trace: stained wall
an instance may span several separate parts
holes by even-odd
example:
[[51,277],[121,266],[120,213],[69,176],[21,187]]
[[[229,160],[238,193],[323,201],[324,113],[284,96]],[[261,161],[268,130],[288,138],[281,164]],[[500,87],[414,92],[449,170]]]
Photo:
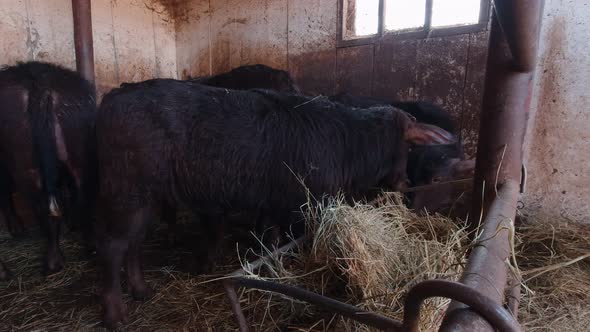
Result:
[[[150,0],[92,0],[92,16],[97,89],[102,93],[118,85],[122,82],[137,81],[155,77],[176,77],[176,46],[174,21],[161,3]],[[2,38],[0,45],[0,65],[13,64],[17,61],[35,60],[53,62],[75,70],[75,54],[73,40],[73,25],[71,0],[0,0],[0,34]]]
[[589,33],[590,1],[586,0],[577,1],[547,0],[545,6],[540,43],[540,52],[535,74],[536,78],[526,142],[527,187],[524,199],[526,213],[535,217],[558,219],[564,218],[584,222],[590,222],[590,205],[587,201],[590,197],[590,124],[590,59],[589,55],[590,44]]
[[337,37],[338,15],[338,0],[209,0],[178,0],[187,8],[186,15],[176,25],[178,77],[184,77],[217,74],[241,65],[261,63],[290,71],[299,85],[309,94],[332,94],[340,92],[407,100],[428,100],[443,105],[452,115],[461,131],[468,153],[474,156],[479,122],[479,115],[487,50],[488,31],[432,38],[403,40],[390,43],[378,43],[349,47],[338,47]]

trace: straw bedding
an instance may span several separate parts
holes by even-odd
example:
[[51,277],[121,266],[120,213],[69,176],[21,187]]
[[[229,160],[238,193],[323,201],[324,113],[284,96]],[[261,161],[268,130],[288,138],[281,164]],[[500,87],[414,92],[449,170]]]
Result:
[[[403,298],[410,287],[421,281],[433,278],[458,280],[471,244],[466,231],[459,222],[438,215],[420,217],[407,210],[400,202],[398,197],[388,195],[376,206],[359,204],[354,207],[346,206],[341,199],[335,198],[316,208],[307,211],[309,230],[306,243],[296,250],[274,258],[260,270],[250,271],[251,277],[269,279],[298,286],[401,320]],[[218,279],[264,252],[243,226],[228,237],[225,257],[211,275],[195,276],[188,272],[192,256],[189,244],[198,234],[198,223],[182,222],[184,238],[178,245],[171,247],[166,243],[167,233],[164,226],[156,224],[144,247],[146,279],[157,291],[154,298],[144,303],[135,302],[126,297],[130,312],[129,322],[121,329],[132,331],[158,331],[201,330],[225,331],[238,329]],[[583,331],[590,325],[590,226],[565,221],[521,219],[517,224],[516,258],[525,286],[518,319],[527,331]],[[65,271],[48,277],[41,277],[39,255],[43,241],[37,236],[18,241],[0,233],[0,256],[17,276],[10,281],[0,283],[0,331],[64,330],[100,330],[100,308],[97,297],[98,278],[93,257],[88,257],[74,234],[66,234],[62,247],[68,260]],[[242,306],[255,331],[289,330],[294,331],[361,331],[370,329],[362,325],[325,312],[318,308],[275,294],[253,290],[239,290]],[[426,331],[436,330],[448,301],[434,298],[423,306],[421,327]]]

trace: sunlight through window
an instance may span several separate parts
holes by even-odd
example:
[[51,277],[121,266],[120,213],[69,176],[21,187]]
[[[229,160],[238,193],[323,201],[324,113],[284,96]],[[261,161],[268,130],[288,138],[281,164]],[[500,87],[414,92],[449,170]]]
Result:
[[475,24],[479,22],[480,0],[433,0],[432,21],[432,27]]
[[[480,9],[483,0],[381,0],[384,7],[380,8],[380,0],[341,0],[343,4],[343,38],[350,39],[378,35],[383,38],[387,31],[393,31],[400,35],[406,32],[419,32],[415,35],[427,36],[431,30],[437,30],[444,34],[445,28],[466,25],[476,25],[474,29],[480,28]],[[383,31],[379,28],[380,17],[383,21]],[[454,33],[454,29],[448,29],[449,33]]]
[[362,0],[356,1],[355,24],[355,31],[357,36],[363,36],[376,34],[378,30],[379,0]]
[[414,0],[410,1],[404,0],[387,0],[385,4],[385,30],[400,30],[416,28],[424,26],[425,16],[425,4],[426,0]]

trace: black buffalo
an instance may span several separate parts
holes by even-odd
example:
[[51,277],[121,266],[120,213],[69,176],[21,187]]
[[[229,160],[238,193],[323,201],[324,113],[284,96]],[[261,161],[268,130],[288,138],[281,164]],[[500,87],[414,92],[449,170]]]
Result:
[[299,94],[300,91],[289,73],[283,70],[277,69],[260,64],[254,65],[247,65],[236,68],[228,72],[208,77],[189,79],[194,82],[210,86],[237,90],[260,89],[266,89],[288,93]]
[[[47,234],[47,247],[44,265],[46,273],[58,272],[63,266],[63,258],[59,246],[59,236],[62,218],[65,207],[71,207],[71,215],[78,217],[89,211],[90,194],[95,191],[90,187],[94,177],[95,154],[94,127],[96,112],[94,89],[92,85],[73,71],[51,64],[36,62],[29,62],[3,68],[0,72],[0,169],[0,211],[4,216],[10,230],[18,229],[18,222],[11,195],[17,192],[30,202],[28,206],[34,207],[35,216]],[[64,201],[63,188],[67,188],[69,200]]]
[[[174,206],[180,204],[191,207],[195,212],[215,217],[230,209],[242,211],[262,211],[267,215],[300,209],[310,194],[317,198],[342,191],[353,197],[363,196],[375,187],[395,189],[406,182],[406,158],[409,144],[441,144],[453,141],[453,136],[440,128],[413,122],[402,112],[390,106],[359,110],[321,99],[282,94],[266,90],[239,91],[202,86],[191,82],[159,79],[128,85],[112,91],[104,97],[97,119],[98,152],[100,180],[98,204],[97,243],[105,274],[103,293],[104,319],[106,326],[113,327],[127,316],[121,296],[120,269],[125,260],[129,290],[135,299],[145,299],[152,293],[144,280],[139,258],[142,239],[146,231],[146,224],[156,216],[163,200]],[[207,227],[218,227],[212,221]]]
[[[407,169],[409,185],[411,187],[447,182],[465,178],[472,175],[475,164],[473,160],[465,160],[461,141],[447,145],[413,147],[408,156],[408,165]],[[415,118],[417,122],[435,125],[455,135],[459,136],[452,119],[448,113],[438,105],[424,101],[411,101],[407,102],[397,101],[388,101],[377,98],[357,96],[344,93],[329,97],[333,101],[356,107],[372,107],[380,105],[389,105],[403,110]],[[419,211],[426,210],[434,212],[448,204],[452,198],[453,184],[442,184],[434,188],[407,194],[412,208]]]

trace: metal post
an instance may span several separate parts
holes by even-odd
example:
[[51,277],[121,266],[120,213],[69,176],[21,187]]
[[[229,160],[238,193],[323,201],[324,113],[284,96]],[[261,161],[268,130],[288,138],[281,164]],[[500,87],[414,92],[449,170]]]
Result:
[[76,56],[76,67],[81,76],[93,84],[95,83],[94,63],[93,42],[92,28],[91,9],[91,0],[72,0],[72,4],[74,28],[74,40]]
[[[483,230],[477,240],[475,248],[471,252],[467,265],[460,281],[464,284],[475,289],[498,304],[503,304],[504,296],[508,275],[506,263],[510,257],[510,239],[513,229],[513,222],[516,210],[516,203],[519,193],[519,184],[514,181],[509,181],[502,186],[492,205],[484,224]],[[496,331],[490,323],[473,310],[457,302],[452,302],[447,312],[440,331]]]
[[520,182],[523,155],[522,146],[524,138],[532,85],[532,72],[519,72],[514,65],[507,41],[499,25],[498,16],[494,13],[492,19],[485,86],[482,111],[473,190],[474,202],[470,215],[471,226],[476,226],[485,215],[496,195],[498,188],[508,179]]
[[[470,215],[470,224],[473,229],[477,229],[480,221],[484,219],[475,249],[471,252],[467,265],[460,282],[478,290],[499,304],[503,304],[508,275],[507,266],[511,250],[511,237],[514,227],[513,223],[519,194],[523,152],[523,143],[531,97],[533,76],[532,72],[535,62],[543,0],[496,0],[490,36],[486,77],[473,191],[475,197]],[[488,322],[475,312],[457,302],[451,302],[440,331],[495,331]]]
[[544,5],[544,0],[527,0],[523,1],[503,0],[496,0],[494,3],[500,24],[504,31],[508,42],[516,69],[525,72],[533,71],[536,61],[538,49],[538,40],[541,24],[541,16]]

